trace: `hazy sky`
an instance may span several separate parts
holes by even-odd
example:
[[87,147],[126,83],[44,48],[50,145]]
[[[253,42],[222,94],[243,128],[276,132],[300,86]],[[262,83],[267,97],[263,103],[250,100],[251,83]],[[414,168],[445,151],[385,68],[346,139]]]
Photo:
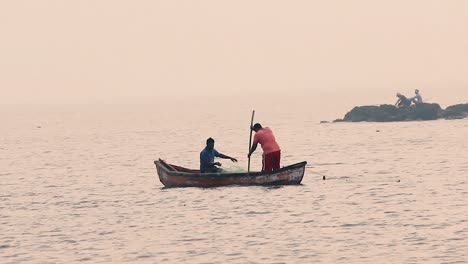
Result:
[[395,92],[399,91],[410,95],[415,88],[421,89],[425,95],[443,103],[468,102],[468,1],[462,0],[344,0],[300,1],[210,0],[186,1],[126,0],[0,0],[0,103],[109,102],[134,102],[157,99],[162,96],[227,95],[273,92],[273,96],[291,94],[316,98],[335,98],[337,102],[345,101],[352,95],[370,103],[393,97]]

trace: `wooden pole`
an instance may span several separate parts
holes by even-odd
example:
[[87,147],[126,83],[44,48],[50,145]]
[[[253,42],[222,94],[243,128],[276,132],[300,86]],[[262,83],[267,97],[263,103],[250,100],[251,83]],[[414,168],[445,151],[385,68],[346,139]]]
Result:
[[[250,128],[249,127],[250,132],[249,143],[249,148],[248,153],[250,153],[252,142],[252,129],[254,117],[255,111],[254,109],[252,112],[252,114]],[[250,173],[250,155],[248,158],[248,173]]]

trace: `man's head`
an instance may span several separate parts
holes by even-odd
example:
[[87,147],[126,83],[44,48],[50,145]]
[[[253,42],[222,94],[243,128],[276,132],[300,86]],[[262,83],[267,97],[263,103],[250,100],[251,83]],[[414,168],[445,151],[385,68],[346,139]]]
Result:
[[214,141],[215,143],[214,139],[212,139],[211,137],[206,140],[206,145],[208,149],[213,149],[214,147]]
[[258,132],[262,127],[260,123],[256,123],[252,128],[252,130],[255,130],[253,131]]
[[417,88],[415,91],[415,94],[419,94],[419,90]]

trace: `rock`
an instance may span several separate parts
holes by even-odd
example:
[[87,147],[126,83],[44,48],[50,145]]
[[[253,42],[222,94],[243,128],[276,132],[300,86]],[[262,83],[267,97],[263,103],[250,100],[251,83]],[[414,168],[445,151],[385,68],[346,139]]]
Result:
[[468,104],[458,104],[456,105],[450,106],[445,109],[441,114],[440,117],[443,118],[450,120],[453,119],[462,119],[468,117]]
[[465,113],[461,115],[451,115],[444,118],[447,120],[453,120],[460,119],[464,119],[468,117],[468,114],[466,113]]
[[320,121],[321,124],[325,124],[330,122],[329,121]]
[[433,103],[420,103],[422,104],[411,105],[410,107],[398,108],[392,105],[364,106],[355,107],[345,115],[344,119],[338,119],[332,122],[361,122],[365,121],[370,122],[386,122],[405,121],[428,120],[435,120],[440,118],[449,119],[462,119],[468,117],[468,104],[459,104],[447,107],[445,110],[441,109],[440,105]]
[[436,103],[431,104],[427,103],[420,103],[422,104],[418,104],[411,106],[408,108],[407,117],[409,120],[434,120],[438,119],[439,115],[442,111],[442,110],[439,104],[434,104]]
[[414,105],[404,108],[398,108],[392,105],[368,106],[355,107],[349,112],[345,116],[343,120],[347,122],[360,122],[364,121],[371,122],[392,122],[396,121],[419,120],[433,120],[437,119],[441,111],[441,107],[437,104],[433,104],[424,103],[420,104]]
[[350,122],[358,122],[367,121],[374,122],[397,121],[404,121],[404,116],[400,114],[397,108],[391,105],[382,105],[380,106],[366,106],[356,107],[346,114],[343,120]]

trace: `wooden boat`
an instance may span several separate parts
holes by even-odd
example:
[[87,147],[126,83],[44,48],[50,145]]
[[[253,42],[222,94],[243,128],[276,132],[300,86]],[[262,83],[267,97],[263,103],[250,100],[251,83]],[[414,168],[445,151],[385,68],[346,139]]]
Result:
[[305,170],[306,161],[284,167],[278,170],[270,172],[231,173],[202,173],[198,170],[194,170],[166,163],[166,162],[160,159],[154,162],[161,182],[165,187],[215,187],[231,185],[296,185],[301,183]]

